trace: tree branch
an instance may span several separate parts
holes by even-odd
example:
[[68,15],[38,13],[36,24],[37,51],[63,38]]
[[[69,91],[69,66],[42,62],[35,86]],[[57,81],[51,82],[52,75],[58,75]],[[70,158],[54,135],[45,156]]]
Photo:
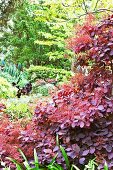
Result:
[[98,4],[98,2],[101,0],[97,0],[94,10],[95,10]]
[[62,1],[62,5],[65,7],[70,7],[70,5],[65,5]]
[[86,5],[84,0],[83,1],[83,6],[84,4],[86,15],[88,13]]
[[[113,10],[111,10],[103,8],[104,9],[99,9],[95,11],[89,12],[90,13],[95,14],[95,13],[106,12],[112,12],[113,14]],[[85,14],[80,15],[74,19],[82,18],[80,17],[87,15],[88,13],[83,13]]]

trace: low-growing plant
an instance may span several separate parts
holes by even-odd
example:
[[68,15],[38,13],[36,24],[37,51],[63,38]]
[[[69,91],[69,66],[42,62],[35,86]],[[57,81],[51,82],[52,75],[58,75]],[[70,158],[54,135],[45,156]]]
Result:
[[[31,162],[28,161],[24,153],[19,149],[19,151],[24,160],[23,163],[20,163],[16,160],[9,157],[7,157],[7,159],[14,163],[16,166],[16,170],[23,170],[25,168],[27,170],[64,170],[64,168],[60,165],[56,163],[56,159],[58,155],[57,153],[52,160],[49,164],[50,165],[40,165],[39,163],[37,153],[35,148],[34,151],[34,160]],[[65,160],[66,166],[67,167],[66,170],[80,170],[77,166],[72,164],[71,166],[68,158],[68,156],[65,151],[63,147],[61,146],[60,145],[60,149]],[[98,165],[95,161],[95,159],[93,159],[89,161],[87,165],[85,165],[84,170],[96,170],[97,167],[98,169]],[[108,170],[108,167],[106,161],[104,165],[104,170]],[[6,170],[11,170],[11,168],[9,167],[5,168],[2,169]],[[6,163],[2,162],[2,165],[5,166],[5,164]]]
[[[24,159],[24,166],[26,166],[30,168],[34,168],[34,166],[39,165],[39,168],[45,168],[43,169],[54,170],[52,169],[59,170],[65,170],[63,169],[70,170],[75,170],[73,169],[79,170],[84,168],[84,170],[88,169],[89,170],[96,170],[94,169],[96,165],[95,160],[93,160],[89,161],[88,165],[84,166],[81,168],[80,169],[78,165],[77,166],[72,163],[72,161],[70,161],[70,155],[69,153],[73,154],[73,153],[69,148],[65,150],[60,144],[61,143],[61,139],[57,140],[57,145],[54,149],[54,153],[56,150],[56,152],[53,159],[50,160],[48,156],[50,155],[48,154],[54,155],[50,153],[52,152],[52,150],[48,148],[44,149],[44,154],[38,155],[39,158],[38,159],[36,155],[40,152],[39,149],[34,150],[34,157],[35,163],[32,164],[33,160],[33,154],[32,149],[33,151],[33,145],[35,146],[36,141],[42,140],[40,137],[42,136],[45,141],[45,145],[47,146],[46,141],[47,143],[47,138],[44,139],[43,135],[45,135],[39,130],[37,130],[37,132],[33,130],[33,126],[30,125],[32,124],[27,125],[25,128],[21,128],[19,124],[9,122],[9,120],[5,118],[1,121],[0,122],[0,137],[2,134],[2,138],[0,138],[0,145],[1,149],[0,152],[1,156],[1,160],[7,162],[6,165],[8,164],[11,165],[12,168],[10,169],[16,169],[10,163],[8,163],[6,158],[8,156],[12,157],[12,159],[11,159],[16,165],[19,169],[20,170],[21,170],[25,169],[23,167],[22,159],[18,151],[18,148],[22,147],[21,148],[26,154],[27,157],[26,158],[22,151],[21,150],[21,154]],[[48,163],[42,164],[40,160],[42,158],[39,156],[43,156],[44,159],[44,157],[49,159]],[[40,141],[39,145],[42,149],[41,144],[43,147],[43,143]],[[51,147],[50,134],[49,135],[49,142]],[[104,169],[108,167],[107,166],[105,163]],[[79,149],[77,145],[75,149]],[[60,162],[64,162],[63,163],[61,166]],[[51,140],[53,140],[52,137]],[[26,151],[27,148],[27,153]],[[28,161],[27,159],[28,157]]]
[[27,74],[27,73],[25,70],[24,72],[21,64],[18,64],[17,66],[14,64],[12,64],[8,63],[10,64],[5,64],[2,70],[0,70],[0,76],[6,78],[8,82],[12,83],[10,84],[14,83],[18,86],[22,88],[23,87],[28,83]]
[[0,98],[4,98],[15,97],[17,92],[17,88],[12,86],[5,78],[0,77]]
[[17,101],[12,101],[14,102],[6,102],[6,106],[7,110],[6,108],[6,113],[9,114],[11,119],[19,119],[24,117],[29,118],[33,117],[32,116],[32,115],[29,109],[28,103],[24,103],[20,102],[19,104],[19,100],[17,104]]
[[[9,157],[7,159],[14,163],[16,166],[16,170],[21,170],[25,167],[26,170],[64,170],[64,168],[60,165],[56,163],[56,159],[58,155],[56,154],[55,156],[49,164],[50,165],[47,165],[43,166],[39,164],[37,153],[35,148],[34,151],[34,161],[30,162],[27,159],[24,153],[19,149],[20,154],[22,155],[23,159],[24,160],[22,164],[20,163],[16,160]],[[66,170],[80,170],[77,166],[73,165],[70,165],[70,163],[68,157],[68,156],[65,151],[63,147],[61,145],[60,148],[61,152],[66,164]],[[92,161],[91,159],[87,165],[86,164],[84,170],[96,170],[94,169],[98,166],[97,165],[94,160],[94,158]],[[108,170],[106,169],[105,168],[107,168],[107,165],[105,164],[104,168],[104,170]],[[10,168],[9,166],[8,170]]]
[[104,166],[104,170],[108,170],[108,166],[105,160]]
[[38,94],[36,93],[42,94],[42,96],[48,96],[50,91],[54,90],[53,91],[55,90],[55,86],[52,84],[46,83],[48,84],[42,85],[38,85],[37,87],[37,83],[35,83],[33,84],[32,93]]

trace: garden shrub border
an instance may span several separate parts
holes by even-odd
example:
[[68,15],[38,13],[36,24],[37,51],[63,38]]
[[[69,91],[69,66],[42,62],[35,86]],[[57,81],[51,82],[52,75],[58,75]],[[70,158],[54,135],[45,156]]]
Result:
[[46,78],[55,79],[55,77],[58,81],[62,81],[64,77],[65,78],[68,79],[72,76],[72,72],[71,71],[67,71],[63,69],[59,69],[51,68],[43,66],[31,66],[28,70],[27,68],[29,80],[31,77],[32,81],[35,81],[37,79],[48,79]]

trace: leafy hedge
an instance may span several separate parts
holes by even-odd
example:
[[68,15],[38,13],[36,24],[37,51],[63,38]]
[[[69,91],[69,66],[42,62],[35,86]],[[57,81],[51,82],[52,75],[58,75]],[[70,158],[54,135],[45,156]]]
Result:
[[49,78],[52,79],[56,78],[58,81],[62,81],[64,77],[65,78],[69,79],[71,77],[72,73],[71,71],[67,71],[62,69],[48,68],[50,67],[40,66],[32,66],[28,69],[27,69],[29,77],[32,81],[35,81],[37,79],[45,79]]

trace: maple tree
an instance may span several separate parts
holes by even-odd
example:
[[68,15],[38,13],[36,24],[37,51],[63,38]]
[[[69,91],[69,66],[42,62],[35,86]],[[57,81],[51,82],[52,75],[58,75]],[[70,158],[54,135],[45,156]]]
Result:
[[[113,15],[109,16],[108,18],[103,20],[99,23],[95,25],[94,22],[94,18],[91,14],[89,15],[88,15],[87,19],[83,26],[79,26],[78,28],[79,28],[74,37],[68,39],[68,48],[72,49],[78,56],[78,64],[82,66],[87,65],[89,60],[95,63],[93,66],[95,67],[93,68],[92,68],[90,76],[92,73],[92,72],[98,69],[98,74],[101,76],[100,72],[103,71],[108,72],[107,75],[108,76],[109,75],[108,85],[109,84],[111,88],[111,94],[113,97]],[[104,76],[104,82],[107,77],[105,78]],[[110,78],[111,76],[111,80]]]

